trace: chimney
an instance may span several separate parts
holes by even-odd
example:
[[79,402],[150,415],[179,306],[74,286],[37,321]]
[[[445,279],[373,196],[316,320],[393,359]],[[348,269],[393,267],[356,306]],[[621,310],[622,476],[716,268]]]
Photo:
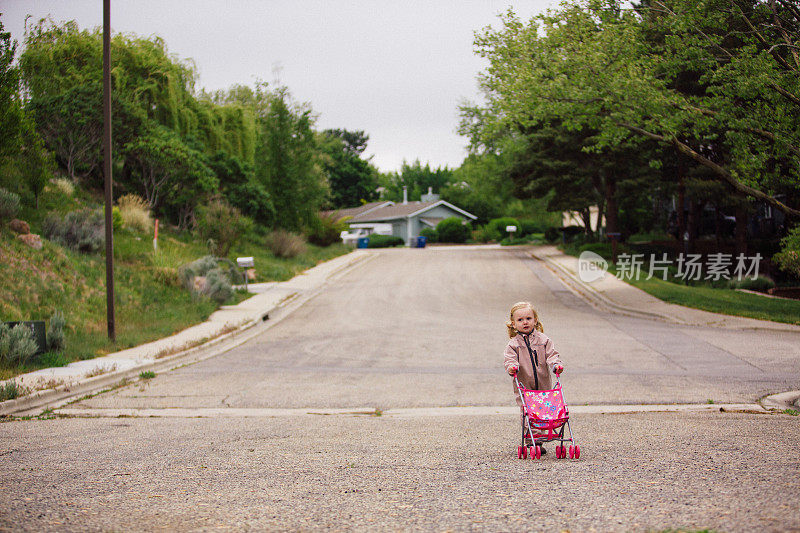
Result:
[[407,192],[407,186],[403,186],[403,204],[407,204],[408,203]]

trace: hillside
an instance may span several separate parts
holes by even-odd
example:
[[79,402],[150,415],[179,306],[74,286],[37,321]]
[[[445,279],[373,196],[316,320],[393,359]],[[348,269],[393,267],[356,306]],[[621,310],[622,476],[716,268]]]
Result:
[[[106,325],[105,261],[103,252],[81,254],[42,237],[42,250],[36,250],[25,244],[4,223],[0,235],[0,321],[48,320],[57,309],[65,314],[66,349],[62,352],[45,353],[24,367],[0,365],[0,380],[37,368],[64,365],[72,361],[91,358],[167,336],[206,319],[219,306],[214,300],[194,295],[180,283],[178,268],[208,254],[208,248],[193,233],[170,228],[161,228],[157,253],[153,251],[153,233],[126,228],[115,231],[115,289],[117,342],[108,341]],[[277,258],[267,246],[265,236],[251,231],[228,255],[230,259],[246,255],[255,257],[256,282],[285,280],[320,262],[347,252],[347,248],[338,244],[323,248],[301,242],[301,253],[294,258]],[[62,213],[82,208],[100,208],[96,198],[77,190],[68,199],[51,187],[43,194],[40,211],[25,210],[18,216],[30,223],[32,233],[41,233],[44,220],[48,213]],[[239,290],[226,303],[237,303],[248,296]]]

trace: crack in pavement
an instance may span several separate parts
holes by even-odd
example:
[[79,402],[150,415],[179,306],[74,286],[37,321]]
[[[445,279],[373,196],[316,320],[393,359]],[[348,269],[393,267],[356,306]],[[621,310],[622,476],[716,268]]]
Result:
[[[378,418],[413,418],[443,416],[485,416],[500,415],[519,416],[519,408],[515,406],[453,406],[451,407],[429,407],[381,409],[371,407],[325,408],[117,408],[98,408],[94,409],[70,408],[57,409],[56,414],[71,417],[108,418],[128,417],[199,418],[263,418],[286,417],[305,417],[337,415],[342,416],[368,416]],[[729,412],[765,414],[771,412],[758,404],[646,404],[582,405],[570,407],[570,414],[618,414],[654,412]]]

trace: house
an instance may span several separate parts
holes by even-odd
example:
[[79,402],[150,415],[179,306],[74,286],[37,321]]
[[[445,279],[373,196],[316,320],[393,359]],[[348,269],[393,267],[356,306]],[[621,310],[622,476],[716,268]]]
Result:
[[366,229],[368,234],[375,233],[400,236],[408,246],[417,237],[423,228],[435,228],[438,223],[445,218],[458,217],[467,222],[477,220],[476,216],[443,200],[430,200],[428,201],[406,201],[397,204],[391,201],[375,202],[358,207],[338,210],[339,217],[350,216],[348,223],[351,231],[362,228]]

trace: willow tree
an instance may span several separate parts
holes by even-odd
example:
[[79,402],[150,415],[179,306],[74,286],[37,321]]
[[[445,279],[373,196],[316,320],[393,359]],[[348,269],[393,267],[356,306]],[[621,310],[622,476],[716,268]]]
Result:
[[[510,11],[501,18],[502,28],[488,28],[476,36],[477,52],[490,63],[479,79],[486,101],[484,106],[462,106],[462,131],[472,135],[473,143],[487,142],[509,131],[528,131],[556,121],[569,130],[591,129],[598,132],[594,150],[627,146],[636,151],[636,139],[651,140],[671,147],[703,167],[733,191],[763,201],[791,215],[800,216],[797,206],[784,203],[777,194],[789,192],[796,198],[800,187],[800,85],[798,48],[800,31],[800,14],[793,2],[738,0],[657,0],[630,10],[615,0],[589,0],[565,3],[558,9],[524,22]],[[688,71],[696,73],[701,91],[681,91],[679,77]],[[724,145],[725,158],[708,146]],[[660,42],[653,39],[653,33],[660,35]]]

